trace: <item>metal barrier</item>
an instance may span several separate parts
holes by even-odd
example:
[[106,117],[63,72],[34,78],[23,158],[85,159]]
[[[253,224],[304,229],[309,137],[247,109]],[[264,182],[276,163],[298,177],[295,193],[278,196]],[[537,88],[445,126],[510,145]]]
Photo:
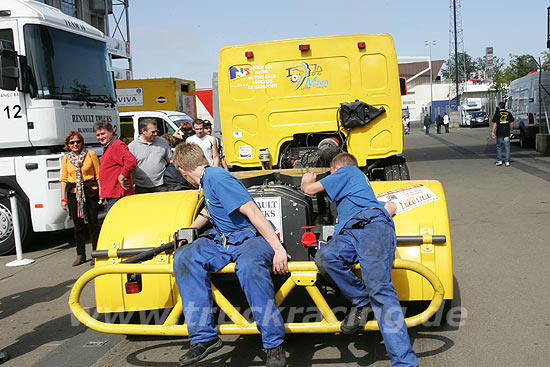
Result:
[[[183,310],[180,298],[162,325],[120,324],[106,323],[93,318],[85,311],[80,303],[80,296],[86,284],[98,276],[109,274],[126,274],[130,273],[151,274],[173,274],[172,264],[157,265],[141,264],[117,264],[100,266],[90,270],[81,276],[74,285],[69,298],[69,306],[77,319],[90,328],[100,332],[117,334],[182,336],[188,335],[187,325],[178,323]],[[333,333],[340,332],[341,321],[338,320],[316,285],[318,270],[314,262],[289,262],[290,275],[277,292],[275,296],[278,307],[297,285],[304,287],[323,317],[323,321],[304,323],[286,323],[285,328],[287,333]],[[417,273],[427,279],[434,289],[434,295],[426,310],[416,315],[405,319],[408,328],[417,326],[426,321],[437,312],[442,302],[445,291],[439,278],[429,269],[423,265],[413,261],[401,259],[395,259],[393,269],[406,269]],[[212,293],[214,302],[220,307],[233,323],[218,325],[218,334],[260,334],[255,322],[248,322],[243,316],[212,283]],[[370,320],[365,326],[363,330],[379,330],[376,320]],[[235,264],[231,263],[217,273],[234,273]],[[356,264],[351,269],[358,270],[360,265]]]

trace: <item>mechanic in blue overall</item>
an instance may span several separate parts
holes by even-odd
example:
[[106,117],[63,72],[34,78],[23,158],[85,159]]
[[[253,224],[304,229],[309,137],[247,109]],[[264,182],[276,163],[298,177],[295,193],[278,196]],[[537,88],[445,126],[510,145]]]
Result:
[[284,366],[286,357],[283,345],[285,334],[284,322],[275,302],[274,288],[269,268],[271,266],[274,274],[284,274],[288,272],[287,253],[280,242],[271,223],[266,219],[249,193],[241,182],[229,172],[219,167],[210,167],[200,146],[192,144],[180,144],[176,148],[172,162],[186,180],[204,194],[205,207],[190,227],[200,228],[211,221],[213,228],[207,236],[198,238],[188,246],[178,249],[174,257],[174,274],[183,304],[183,310],[188,330],[191,347],[180,359],[180,366],[191,365],[223,347],[219,338],[211,310],[213,300],[210,279],[208,273],[218,271],[231,262],[236,262],[235,271],[262,336],[263,347],[267,350],[267,366],[274,367]]
[[[330,175],[317,182],[315,173],[307,173],[302,177],[301,188],[304,193],[311,195],[324,191],[330,201],[337,203],[338,220],[333,238],[316,252],[315,261],[322,275],[329,281],[340,288],[341,292],[352,304],[351,311],[342,322],[341,329],[344,334],[353,334],[361,331],[366,324],[370,305],[378,322],[392,366],[418,366],[418,362],[410,342],[401,307],[391,277],[392,266],[396,249],[396,237],[394,224],[390,212],[394,215],[396,207],[394,202],[383,203],[377,200],[366,176],[359,168],[355,157],[347,153],[340,153],[331,161]],[[349,267],[358,262],[361,267],[362,280],[356,276]]]

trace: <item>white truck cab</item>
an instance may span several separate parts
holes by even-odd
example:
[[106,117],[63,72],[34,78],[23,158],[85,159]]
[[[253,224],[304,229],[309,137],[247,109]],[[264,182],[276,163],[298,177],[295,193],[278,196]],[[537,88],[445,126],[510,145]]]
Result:
[[1,0],[0,5],[0,122],[3,132],[0,136],[0,224],[0,254],[9,253],[14,248],[13,221],[9,201],[3,196],[11,190],[16,192],[19,205],[19,216],[23,243],[28,243],[32,232],[59,230],[72,227],[72,222],[60,204],[60,188],[61,162],[65,135],[73,129],[83,135],[86,145],[94,144],[99,148],[93,129],[93,124],[100,119],[112,122],[116,134],[119,129],[113,80],[103,33],[82,21],[66,15],[57,9],[33,0]]
[[139,122],[146,118],[153,118],[157,123],[158,132],[157,134],[159,137],[165,134],[172,135],[180,126],[183,121],[192,124],[193,119],[183,112],[173,111],[152,111],[132,111],[120,112],[121,138],[124,142],[129,143],[140,135],[139,126]]

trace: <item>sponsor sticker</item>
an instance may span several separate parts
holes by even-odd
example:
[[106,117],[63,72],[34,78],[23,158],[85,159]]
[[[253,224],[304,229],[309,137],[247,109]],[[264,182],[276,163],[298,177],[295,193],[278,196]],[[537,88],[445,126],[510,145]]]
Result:
[[259,208],[267,219],[275,226],[275,232],[282,242],[284,241],[283,237],[282,218],[282,214],[281,197],[275,196],[277,197],[254,197],[254,199],[257,204]]
[[386,202],[390,201],[395,202],[397,206],[396,215],[403,213],[410,210],[440,199],[432,190],[422,184],[411,186],[390,191],[378,194],[376,196],[379,201]]
[[252,150],[252,146],[248,145],[242,145],[244,146],[239,146],[239,157],[242,159],[249,159],[253,158]]

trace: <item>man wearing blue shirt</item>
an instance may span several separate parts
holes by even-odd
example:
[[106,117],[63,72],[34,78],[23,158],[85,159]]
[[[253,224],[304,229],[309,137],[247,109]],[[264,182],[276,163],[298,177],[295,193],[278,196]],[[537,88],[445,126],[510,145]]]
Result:
[[[339,287],[342,293],[352,304],[352,310],[343,321],[341,328],[344,333],[353,334],[362,330],[367,321],[369,303],[372,308],[381,331],[387,351],[393,366],[418,366],[418,361],[410,343],[404,318],[396,292],[391,280],[391,273],[396,247],[396,239],[394,223],[389,212],[395,213],[395,203],[382,203],[377,200],[366,176],[357,166],[357,161],[353,155],[346,153],[341,153],[332,160],[330,168],[330,175],[317,182],[315,173],[307,173],[302,177],[301,189],[310,196],[325,191],[329,201],[337,203],[338,223],[335,228],[335,234],[328,244],[320,248],[316,254],[315,261],[321,273],[326,279]],[[363,281],[356,276],[348,266],[360,262]]]
[[236,262],[235,271],[262,336],[263,347],[267,350],[267,367],[284,367],[286,357],[283,345],[285,333],[284,324],[275,302],[274,289],[269,269],[270,265],[275,275],[288,273],[287,254],[280,242],[271,224],[264,216],[242,183],[230,173],[222,168],[209,166],[202,150],[197,144],[179,144],[175,151],[173,161],[175,166],[189,183],[204,193],[205,207],[192,224],[192,228],[201,228],[210,221],[214,227],[206,237],[201,237],[188,246],[177,251],[174,257],[174,274],[183,304],[183,310],[188,329],[191,347],[180,359],[180,366],[190,365],[204,358],[222,347],[222,342],[218,337],[211,310],[212,301],[211,284],[207,273],[218,271],[231,262]]

